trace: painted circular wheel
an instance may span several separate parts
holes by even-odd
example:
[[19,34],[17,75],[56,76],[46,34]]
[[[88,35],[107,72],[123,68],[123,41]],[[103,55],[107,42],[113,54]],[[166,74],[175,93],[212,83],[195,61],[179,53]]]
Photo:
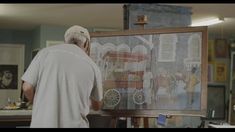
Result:
[[134,103],[140,105],[144,103],[145,102],[145,98],[143,90],[142,89],[140,90],[136,90],[133,95],[133,99]]
[[120,102],[121,96],[119,91],[115,89],[110,89],[106,91],[104,95],[104,105],[108,107],[114,107],[115,106]]

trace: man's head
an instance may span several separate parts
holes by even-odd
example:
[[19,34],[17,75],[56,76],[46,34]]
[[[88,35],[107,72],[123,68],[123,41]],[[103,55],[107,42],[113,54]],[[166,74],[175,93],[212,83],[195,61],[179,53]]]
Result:
[[88,30],[86,28],[79,26],[75,25],[71,27],[65,32],[64,39],[65,37],[65,43],[71,44],[75,44],[81,48],[89,55],[90,51],[90,36]]

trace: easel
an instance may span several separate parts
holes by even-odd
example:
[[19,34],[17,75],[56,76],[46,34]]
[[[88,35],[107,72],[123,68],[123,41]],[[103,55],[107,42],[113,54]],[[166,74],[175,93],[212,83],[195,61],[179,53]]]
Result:
[[[144,26],[145,28],[145,24],[147,24],[147,16],[145,15],[139,15],[141,16],[137,16],[137,22],[133,24],[138,25],[140,26],[140,29],[145,29]],[[131,120],[133,120],[134,124],[134,128],[139,128],[140,124],[140,121],[142,117],[132,117]],[[144,128],[148,128],[149,126],[149,124],[148,117],[143,117],[144,127]]]
[[[143,118],[143,124],[144,126],[142,127],[147,128],[149,127],[149,124],[148,117],[136,117],[129,116],[131,119],[131,124],[132,124],[134,128],[139,128],[140,126],[140,122],[142,118]],[[140,29],[144,29],[145,24],[147,24],[147,16],[145,15],[140,15],[142,16],[137,16],[137,22],[133,24],[138,25],[140,26]],[[116,128],[117,127],[117,123],[119,118],[119,116],[115,116],[113,117],[112,117],[110,126],[113,128]],[[124,117],[127,118],[129,117]]]
[[[138,117],[129,116],[124,118],[128,119],[126,118],[130,117],[131,119],[131,123],[134,128],[140,128],[140,122],[142,118],[143,118],[143,123],[144,127],[143,125],[144,128],[149,128],[149,124],[148,117]],[[117,126],[117,125],[119,118],[118,116],[114,116],[114,118],[113,116],[110,123],[110,127],[112,128],[116,128]]]
[[133,24],[135,25],[139,25],[140,27],[140,29],[144,29],[145,24],[147,24],[147,16],[145,15],[139,15],[141,16],[137,16],[137,22]]
[[134,120],[134,128],[139,128],[140,126],[140,122],[141,118],[143,118],[143,120],[144,128],[148,128],[149,126],[149,124],[148,117],[133,117],[132,116],[131,120]]

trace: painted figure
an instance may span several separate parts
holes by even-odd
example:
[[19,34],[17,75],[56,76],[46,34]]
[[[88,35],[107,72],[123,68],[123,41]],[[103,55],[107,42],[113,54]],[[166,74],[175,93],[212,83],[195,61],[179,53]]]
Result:
[[186,89],[188,97],[188,104],[192,105],[191,104],[195,101],[193,100],[194,96],[195,87],[199,82],[199,81],[196,75],[196,72],[197,68],[195,67],[193,67],[187,81],[186,82]]

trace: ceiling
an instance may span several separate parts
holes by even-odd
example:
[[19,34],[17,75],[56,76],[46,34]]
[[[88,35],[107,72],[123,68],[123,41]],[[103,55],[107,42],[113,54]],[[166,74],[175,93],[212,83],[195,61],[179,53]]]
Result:
[[[83,4],[78,4],[0,4],[0,29],[20,29],[29,30],[34,28],[39,25],[43,24],[48,25],[69,26],[73,25],[78,24],[85,27],[94,28],[114,28],[123,29],[123,4]],[[221,17],[225,18],[225,22],[211,26],[209,26],[209,31],[215,33],[223,35],[221,36],[231,35],[235,34],[235,4],[167,4],[169,5],[186,6],[192,8],[192,21],[202,19],[208,17]]]

